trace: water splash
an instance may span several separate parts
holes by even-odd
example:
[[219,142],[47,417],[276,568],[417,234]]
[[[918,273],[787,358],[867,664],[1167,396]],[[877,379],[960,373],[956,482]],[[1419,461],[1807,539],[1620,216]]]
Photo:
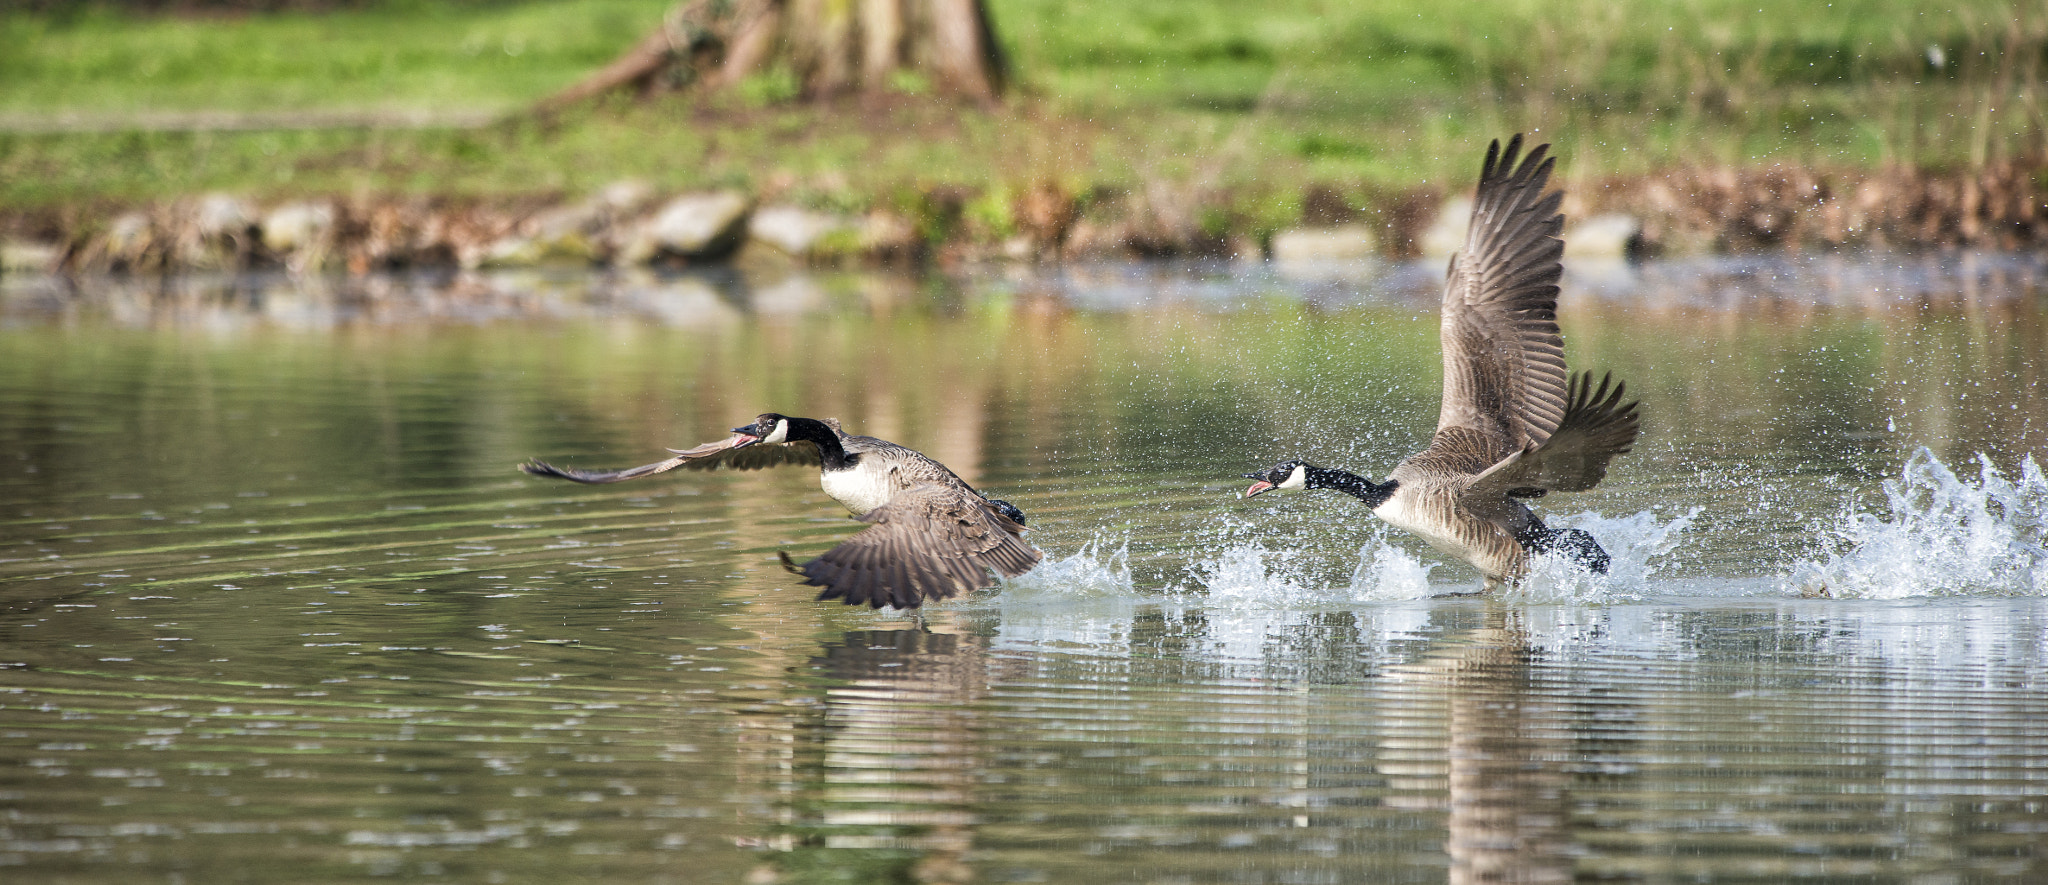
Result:
[[[1359,548],[1348,578],[1332,580],[1327,552],[1305,547],[1276,547],[1270,537],[1246,537],[1255,526],[1224,523],[1204,554],[1194,558],[1184,579],[1164,588],[1164,594],[1141,589],[1130,567],[1130,540],[1097,535],[1072,554],[1047,559],[1029,574],[1004,581],[998,595],[1008,605],[1032,607],[1087,601],[1162,602],[1245,609],[1287,609],[1420,599],[1479,589],[1479,576],[1463,565],[1447,565],[1437,581],[1438,563],[1409,552],[1414,545],[1390,528],[1377,525]],[[1582,528],[1596,536],[1612,558],[1608,575],[1593,575],[1557,557],[1537,557],[1523,585],[1498,592],[1502,598],[1527,603],[1596,603],[1643,599],[1703,509],[1696,507],[1666,520],[1651,510],[1612,518],[1591,511],[1549,518],[1552,526]]]
[[1435,564],[1425,564],[1391,542],[1384,533],[1376,533],[1372,539],[1360,549],[1360,562],[1353,573],[1350,586],[1351,598],[1357,600],[1388,600],[1425,598],[1435,593],[1429,579]]
[[[1423,562],[1399,545],[1382,528],[1359,549],[1359,560],[1347,584],[1319,583],[1309,572],[1313,559],[1293,550],[1272,550],[1257,542],[1233,544],[1194,566],[1195,581],[1210,600],[1268,607],[1405,600],[1479,589],[1479,577],[1455,566],[1451,584],[1435,584],[1430,580],[1436,564]],[[1608,575],[1593,575],[1558,557],[1537,557],[1529,577],[1521,586],[1501,591],[1502,597],[1524,602],[1615,602],[1640,598],[1659,569],[1661,558],[1675,549],[1702,509],[1696,508],[1666,521],[1650,511],[1611,518],[1588,512],[1551,520],[1555,526],[1583,528],[1595,534],[1612,558]]]
[[1109,547],[1111,541],[1098,535],[1073,554],[1063,557],[1046,559],[1025,575],[1003,581],[1002,590],[1005,596],[1023,602],[1063,599],[1093,599],[1131,597],[1137,595],[1136,584],[1129,565],[1129,543],[1127,539],[1117,541],[1114,550]]
[[1004,581],[992,604],[1000,611],[992,649],[1035,654],[1038,649],[1053,648],[1116,657],[1130,657],[1138,611],[1158,600],[1139,591],[1129,564],[1129,539],[1111,539],[1099,534],[1071,555],[1047,559],[1029,574]]
[[1525,602],[1560,603],[1612,602],[1639,600],[1647,594],[1651,577],[1658,573],[1662,559],[1677,547],[1684,533],[1704,509],[1696,506],[1685,513],[1665,521],[1649,510],[1611,519],[1590,511],[1546,520],[1554,528],[1582,528],[1596,537],[1611,558],[1607,575],[1592,574],[1557,555],[1536,556],[1531,562],[1530,574],[1520,586],[1503,591],[1503,597]]
[[1425,564],[1388,540],[1383,532],[1377,532],[1359,549],[1359,560],[1347,584],[1320,582],[1310,572],[1317,558],[1292,550],[1273,550],[1258,542],[1241,542],[1227,547],[1192,567],[1194,586],[1180,588],[1185,595],[1199,594],[1212,602],[1237,606],[1276,607],[1425,598],[1434,592],[1428,578],[1434,565]]
[[[1208,599],[1220,603],[1265,607],[1306,598],[1310,586],[1303,574],[1304,563],[1302,557],[1292,551],[1272,550],[1257,542],[1233,544],[1219,551],[1213,556],[1195,563],[1191,570],[1194,582],[1205,590]],[[1192,596],[1194,588],[1179,587],[1176,595]]]
[[2048,480],[2030,455],[2022,465],[2018,481],[2009,480],[1981,453],[1977,481],[1964,480],[1924,446],[1913,453],[1897,478],[1884,482],[1889,513],[1845,512],[1833,528],[1823,530],[1829,551],[1824,560],[1797,562],[1787,581],[1801,595],[1883,599],[1966,594],[2048,596]]

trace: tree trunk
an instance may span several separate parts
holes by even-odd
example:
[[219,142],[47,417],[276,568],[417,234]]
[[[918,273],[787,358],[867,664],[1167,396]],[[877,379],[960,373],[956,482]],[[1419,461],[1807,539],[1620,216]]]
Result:
[[862,82],[869,84],[887,84],[890,75],[902,65],[905,24],[901,0],[860,0],[862,48]]
[[1002,64],[989,19],[981,0],[927,0],[930,4],[932,57],[931,62],[935,82],[948,91],[979,101],[994,102],[1000,89]]
[[752,76],[782,69],[795,76],[800,98],[818,100],[853,94],[876,96],[901,86],[898,73],[921,73],[936,91],[982,103],[998,101],[1008,72],[983,0],[686,0],[652,33],[606,67],[535,105],[535,111],[546,116],[596,97],[627,89],[643,94],[678,88],[707,94],[731,88]]
[[777,0],[753,0],[739,16],[734,36],[727,42],[717,78],[709,87],[714,90],[731,87],[753,73],[766,67],[777,46],[783,19],[782,3]]

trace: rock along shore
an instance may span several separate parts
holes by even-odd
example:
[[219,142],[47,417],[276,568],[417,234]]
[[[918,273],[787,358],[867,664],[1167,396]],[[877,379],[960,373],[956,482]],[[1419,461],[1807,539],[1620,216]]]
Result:
[[[104,211],[0,211],[0,273],[157,273],[187,270],[287,269],[295,272],[543,266],[684,266],[760,260],[832,265],[989,260],[1051,261],[1117,257],[1204,256],[1305,263],[1449,254],[1462,239],[1463,197],[1424,191],[1351,199],[1324,186],[1305,191],[1298,225],[1265,230],[1225,192],[1181,193],[1166,185],[1072,193],[1046,183],[1014,193],[928,187],[906,205],[850,214],[760,200],[733,189],[664,195],[643,184],[625,181],[575,199],[309,198],[262,204],[224,193]],[[1969,247],[2019,251],[2048,245],[2048,161],[2012,160],[1954,172],[1902,169],[1835,172],[1778,168],[1704,168],[1567,185],[1568,255],[1614,257],[1785,249]]]

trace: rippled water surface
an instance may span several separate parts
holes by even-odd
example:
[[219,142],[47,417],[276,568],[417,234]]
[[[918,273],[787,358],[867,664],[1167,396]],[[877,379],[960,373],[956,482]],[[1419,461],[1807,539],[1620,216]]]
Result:
[[[1293,455],[1377,476],[1428,439],[1440,382],[1433,274],[1418,264],[1338,277],[1153,265],[927,277],[746,275],[327,280],[0,281],[0,881],[11,882],[1116,882],[2048,882],[2048,536],[2048,303],[2039,259],[1967,256],[1713,261],[1572,270],[1561,314],[1573,365],[1616,371],[1645,402],[1647,434],[1597,491],[1541,501],[1552,523],[1590,528],[1616,557],[1606,579],[1549,566],[1499,599],[1439,595],[1478,588],[1478,578],[1331,493],[1239,498],[1245,472]],[[807,471],[677,475],[597,488],[546,482],[512,469],[531,455],[578,467],[626,467],[714,438],[764,410],[822,417],[921,449],[1026,511],[1047,563],[1026,578],[912,615],[818,604],[776,565],[777,551],[814,556],[856,528]]]

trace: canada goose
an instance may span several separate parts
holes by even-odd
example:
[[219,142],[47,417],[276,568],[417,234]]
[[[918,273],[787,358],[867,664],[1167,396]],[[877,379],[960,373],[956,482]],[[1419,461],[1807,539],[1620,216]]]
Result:
[[847,604],[908,609],[990,585],[989,569],[1009,578],[1026,573],[1040,561],[1042,554],[1021,539],[1025,515],[1008,502],[986,498],[937,461],[908,448],[876,438],[846,434],[836,422],[765,413],[751,425],[733,428],[733,437],[681,451],[664,461],[619,471],[585,471],[561,468],[536,459],[519,466],[525,473],[588,483],[609,483],[652,475],[677,468],[751,470],[787,464],[819,464],[823,490],[869,526],[801,567],[782,553],[784,567],[807,578],[803,583],[824,588],[819,599],[843,599]]
[[1530,554],[1556,551],[1595,573],[1606,573],[1609,556],[1587,531],[1550,529],[1522,502],[1555,491],[1583,491],[1599,483],[1613,458],[1630,450],[1639,432],[1637,402],[1621,403],[1625,386],[1604,376],[1596,385],[1586,373],[1567,375],[1556,313],[1562,239],[1561,193],[1544,193],[1554,162],[1539,145],[1517,164],[1522,138],[1517,134],[1504,149],[1493,141],[1483,167],[1464,249],[1451,259],[1440,314],[1445,379],[1438,427],[1429,446],[1398,464],[1383,483],[1293,459],[1245,477],[1258,480],[1243,492],[1246,499],[1273,489],[1336,489],[1362,499],[1374,514],[1481,570],[1486,591],[1524,576]]

